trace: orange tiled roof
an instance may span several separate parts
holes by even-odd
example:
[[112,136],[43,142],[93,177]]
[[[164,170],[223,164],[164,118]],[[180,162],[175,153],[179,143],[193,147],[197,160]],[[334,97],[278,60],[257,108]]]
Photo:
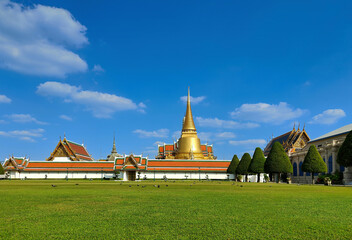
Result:
[[113,170],[114,164],[113,162],[54,162],[44,161],[42,162],[29,162],[26,169],[31,168],[100,168],[112,168]]
[[221,161],[217,160],[213,161],[197,161],[193,160],[185,161],[165,161],[159,160],[161,161],[148,161],[148,167],[221,167],[228,168],[228,167],[230,163],[229,161]]

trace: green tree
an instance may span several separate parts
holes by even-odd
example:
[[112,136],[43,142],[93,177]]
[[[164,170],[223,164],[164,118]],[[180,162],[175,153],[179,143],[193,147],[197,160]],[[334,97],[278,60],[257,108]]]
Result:
[[283,147],[279,142],[275,142],[272,147],[265,162],[264,168],[266,173],[271,173],[278,174],[277,181],[278,182],[280,178],[281,173],[291,173],[293,172],[293,168],[288,156],[285,151]]
[[237,156],[238,155],[234,155],[230,164],[227,170],[227,173],[234,174],[235,176],[235,181],[237,180],[237,176],[236,171],[237,167],[239,164],[239,160]]
[[253,158],[249,167],[249,172],[256,173],[257,173],[257,182],[260,182],[260,174],[263,173],[264,173],[264,165],[266,160],[263,152],[261,148],[257,147],[255,150],[254,155],[253,153]]
[[345,167],[348,167],[352,166],[352,130],[346,137],[346,138],[343,143],[339,149],[337,158],[337,162],[341,165]]
[[242,156],[241,160],[238,165],[236,171],[237,174],[245,175],[246,177],[245,181],[247,182],[248,180],[248,176],[249,172],[248,170],[252,160],[250,155],[249,153],[246,153]]
[[302,165],[302,171],[306,172],[310,172],[312,176],[312,184],[314,184],[314,173],[318,173],[327,172],[327,167],[321,156],[318,151],[315,145],[311,145],[306,155]]
[[3,175],[5,172],[3,167],[1,163],[0,164],[0,175]]

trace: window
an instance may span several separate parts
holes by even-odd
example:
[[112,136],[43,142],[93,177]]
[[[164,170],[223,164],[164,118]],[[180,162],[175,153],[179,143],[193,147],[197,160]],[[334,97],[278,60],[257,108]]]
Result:
[[296,161],[293,165],[293,175],[296,176],[297,176],[297,165]]
[[331,155],[328,160],[328,173],[332,173],[333,169],[332,156],[333,155]]

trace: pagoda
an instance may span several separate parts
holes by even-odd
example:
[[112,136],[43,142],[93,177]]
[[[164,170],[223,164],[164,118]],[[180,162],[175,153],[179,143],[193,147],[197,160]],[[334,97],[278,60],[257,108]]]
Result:
[[212,160],[217,158],[213,154],[213,146],[208,144],[202,145],[197,135],[197,131],[194,122],[191,107],[190,93],[190,89],[188,87],[187,105],[186,112],[185,116],[183,120],[183,125],[182,129],[181,136],[176,143],[172,144],[166,144],[158,146],[159,154],[155,157],[158,159],[175,159],[206,160]]

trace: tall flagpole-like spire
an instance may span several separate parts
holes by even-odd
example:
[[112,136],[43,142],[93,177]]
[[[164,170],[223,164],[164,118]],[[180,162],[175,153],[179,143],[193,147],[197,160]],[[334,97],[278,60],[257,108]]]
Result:
[[111,153],[117,153],[115,142],[115,134],[114,132],[113,144],[113,148]]
[[192,114],[191,105],[190,92],[190,88],[188,88],[187,105],[187,107],[185,117],[183,123],[182,133],[183,132],[196,132],[196,130]]

